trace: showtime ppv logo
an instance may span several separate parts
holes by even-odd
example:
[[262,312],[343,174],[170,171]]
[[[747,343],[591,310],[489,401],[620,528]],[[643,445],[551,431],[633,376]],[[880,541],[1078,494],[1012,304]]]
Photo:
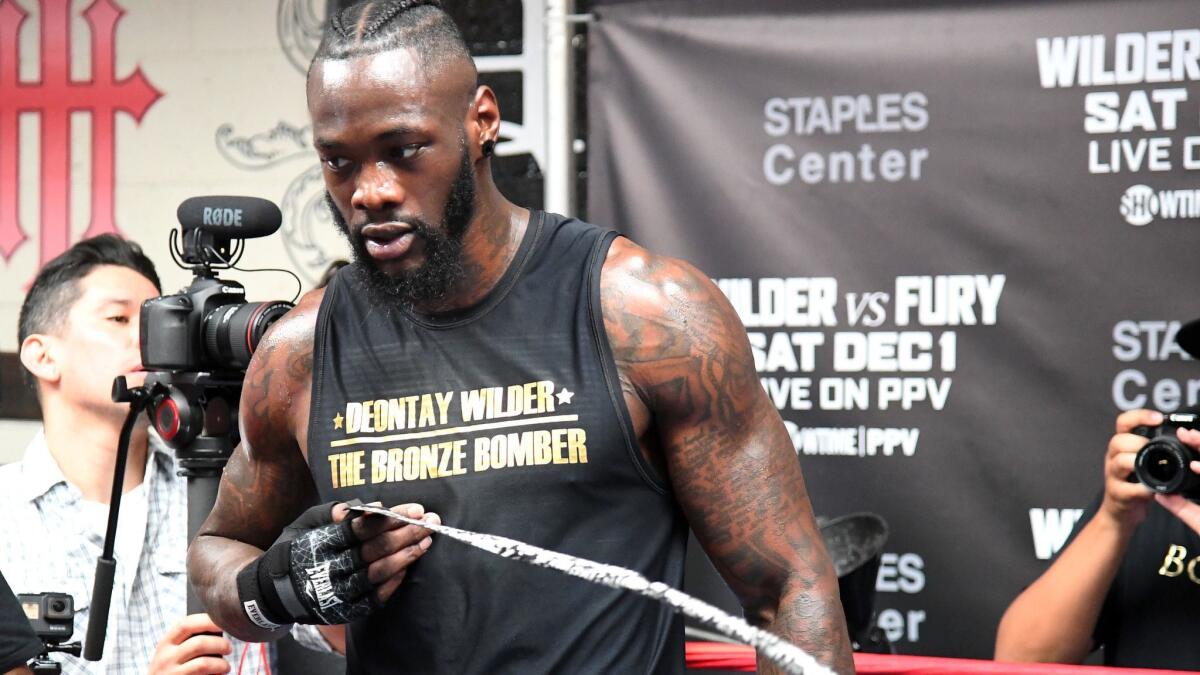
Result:
[[70,247],[71,164],[71,115],[79,111],[91,114],[91,156],[90,221],[83,238],[118,231],[114,219],[115,151],[115,120],[118,112],[129,114],[138,122],[161,95],[146,79],[139,68],[122,80],[115,79],[115,27],[124,11],[111,0],[96,0],[82,13],[91,34],[91,79],[71,80],[71,0],[39,0],[40,24],[40,74],[34,81],[20,81],[19,72],[21,27],[29,16],[14,0],[0,0],[0,254],[8,261],[28,238],[19,220],[19,116],[32,113],[40,116],[40,197],[39,268]]
[[1161,190],[1157,192],[1148,186],[1139,184],[1129,187],[1121,197],[1119,209],[1121,214],[1129,224],[1140,227],[1149,224],[1156,217],[1164,219],[1191,219],[1200,218],[1200,190],[1191,189],[1179,190]]

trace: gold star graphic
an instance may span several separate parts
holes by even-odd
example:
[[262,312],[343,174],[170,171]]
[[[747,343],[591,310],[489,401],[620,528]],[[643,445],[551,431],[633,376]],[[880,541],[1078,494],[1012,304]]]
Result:
[[338,412],[333,419],[335,429],[342,429],[344,418]]

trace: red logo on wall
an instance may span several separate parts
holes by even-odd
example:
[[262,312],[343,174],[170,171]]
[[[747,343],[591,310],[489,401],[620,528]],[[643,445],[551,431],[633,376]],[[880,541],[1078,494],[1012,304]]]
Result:
[[89,112],[91,117],[91,219],[83,238],[118,231],[114,219],[115,147],[115,120],[117,112],[125,112],[138,121],[162,94],[147,81],[139,68],[123,80],[115,80],[115,26],[125,12],[111,0],[97,0],[82,14],[91,31],[91,80],[71,80],[70,0],[39,0],[41,29],[40,50],[40,78],[26,83],[19,80],[19,34],[27,15],[14,0],[0,0],[0,253],[7,261],[28,238],[19,221],[19,114],[28,113],[40,114],[40,214],[41,218],[39,267],[70,247],[70,133],[72,112]]

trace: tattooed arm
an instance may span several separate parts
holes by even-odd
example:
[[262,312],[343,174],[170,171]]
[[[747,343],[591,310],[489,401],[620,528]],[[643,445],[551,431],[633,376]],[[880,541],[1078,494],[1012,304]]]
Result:
[[243,641],[265,641],[280,638],[287,630],[271,632],[252,624],[241,609],[235,579],[239,570],[258,557],[304,509],[316,503],[317,495],[299,439],[306,438],[312,363],[313,337],[317,313],[323,290],[307,294],[298,306],[274,325],[253,356],[244,381],[240,407],[241,442],[229,460],[222,477],[215,506],[188,551],[188,575],[197,595],[217,624]]
[[[295,308],[273,326],[256,351],[247,370],[240,405],[241,442],[224,470],[215,506],[188,551],[188,577],[211,617],[226,631],[248,642],[281,638],[285,630],[269,631],[253,624],[244,614],[237,586],[238,573],[261,556],[287,526],[319,498],[307,464],[307,423],[309,417],[315,323],[324,290],[308,293]],[[352,520],[358,555],[378,605],[387,601],[404,579],[407,567],[430,547],[429,531],[390,519],[366,516]],[[437,516],[414,504],[393,505],[392,510],[437,522]],[[336,627],[319,627],[336,651],[345,640]],[[339,503],[331,512],[334,522],[340,522],[349,512]]]
[[[624,239],[617,239],[610,249],[601,278],[602,310],[627,402],[643,451],[667,476],[696,537],[741,602],[748,621],[785,638],[839,672],[850,673],[854,668],[835,574],[815,524],[800,467],[782,421],[759,384],[744,328],[723,295],[705,275],[684,262],[654,255]],[[759,673],[777,672],[771,663],[759,659]]]

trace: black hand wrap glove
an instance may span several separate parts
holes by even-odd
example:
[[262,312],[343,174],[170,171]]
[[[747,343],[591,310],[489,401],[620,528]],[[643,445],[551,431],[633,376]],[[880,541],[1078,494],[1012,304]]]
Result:
[[374,589],[367,579],[367,568],[358,551],[359,541],[352,530],[349,516],[340,523],[332,523],[332,502],[310,508],[284,530],[280,537],[263,555],[240,571],[237,578],[239,599],[248,618],[259,627],[273,630],[289,623],[318,624],[343,624],[365,616],[375,608]]

